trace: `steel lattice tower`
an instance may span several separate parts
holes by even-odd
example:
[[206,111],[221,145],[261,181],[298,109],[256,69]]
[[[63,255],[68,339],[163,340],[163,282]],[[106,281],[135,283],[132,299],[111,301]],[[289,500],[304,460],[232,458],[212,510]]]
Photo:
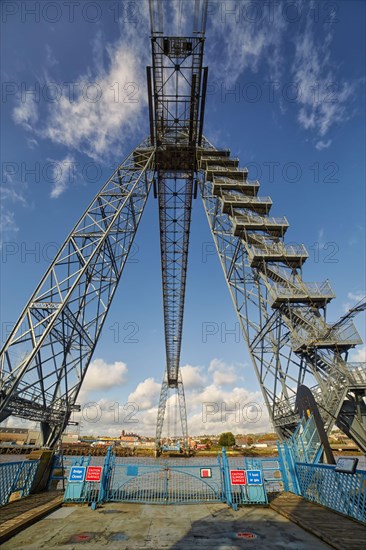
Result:
[[362,342],[352,320],[353,315],[366,308],[361,303],[333,325],[326,320],[326,307],[335,296],[329,283],[306,283],[303,279],[303,267],[308,255],[304,245],[286,245],[284,238],[289,225],[286,217],[270,217],[271,198],[258,196],[259,182],[248,179],[248,170],[226,150],[218,150],[202,135],[208,72],[203,63],[207,2],[196,0],[193,36],[165,36],[163,30],[162,3],[150,0],[152,66],[147,68],[150,134],[119,167],[97,195],[73,229],[21,314],[0,355],[0,422],[11,415],[40,421],[45,445],[53,447],[68,423],[89,364],[130,250],[151,186],[159,209],[166,361],[158,412],[156,440],[160,442],[169,390],[177,391],[184,444],[188,443],[187,419],[180,359],[192,202],[199,190],[223,270],[271,420],[280,436],[291,435],[298,421],[296,390],[305,384],[311,388],[328,434],[335,423],[366,452],[366,378],[365,363],[348,363],[348,351]]

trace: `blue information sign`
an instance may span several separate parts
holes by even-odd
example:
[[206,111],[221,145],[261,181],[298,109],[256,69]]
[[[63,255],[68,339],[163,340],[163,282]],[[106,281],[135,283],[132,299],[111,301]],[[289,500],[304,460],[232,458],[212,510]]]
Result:
[[84,466],[72,466],[70,470],[69,478],[69,482],[83,482],[85,477],[86,467]]
[[247,485],[261,485],[263,484],[262,479],[262,474],[260,470],[247,470]]

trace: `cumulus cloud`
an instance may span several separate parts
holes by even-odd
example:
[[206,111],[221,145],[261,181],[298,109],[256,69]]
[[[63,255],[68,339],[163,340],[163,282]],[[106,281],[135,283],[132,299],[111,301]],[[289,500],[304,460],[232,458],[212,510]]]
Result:
[[[189,433],[193,435],[205,433],[220,433],[224,431],[231,431],[235,433],[264,431],[270,429],[268,415],[260,392],[250,390],[237,383],[240,377],[236,376],[236,384],[221,383],[217,384],[217,373],[224,374],[225,368],[231,377],[233,366],[214,358],[207,367],[201,366],[186,365],[182,367],[182,375],[184,383]],[[118,408],[114,401],[103,398],[89,405],[86,398],[80,400],[82,407],[86,407],[84,414],[80,414],[83,433],[117,433],[121,429],[138,432],[143,435],[153,436],[155,432],[161,382],[149,377],[137,384],[135,389],[128,396],[126,403],[119,403]],[[170,389],[167,402],[163,435],[172,434],[176,430],[180,431],[180,420],[177,393]],[[106,374],[99,371],[99,379]],[[100,389],[99,383],[96,389]]]
[[142,382],[138,384],[135,390],[130,394],[128,398],[128,402],[132,402],[137,404],[140,410],[146,410],[152,407],[157,405],[158,399],[159,397],[161,384],[157,383],[151,376]]
[[210,363],[208,370],[212,375],[214,384],[217,386],[228,385],[232,385],[236,383],[238,379],[238,374],[237,374],[235,366],[227,364],[221,360],[217,359],[213,359]]
[[126,364],[119,361],[109,364],[102,359],[95,359],[90,363],[82,388],[84,393],[94,390],[109,390],[116,387],[125,385],[127,381],[127,374],[128,370]]
[[204,386],[206,379],[202,372],[202,367],[196,366],[186,365],[181,368],[182,377],[185,389],[195,388]]
[[[219,434],[225,431],[236,433],[251,432],[263,432],[271,429],[266,408],[260,391],[252,391],[239,382],[240,376],[236,376],[236,382],[232,384],[217,383],[217,373],[232,372],[232,366],[219,359],[213,359],[208,366],[186,365],[182,367],[182,375],[185,387],[185,394],[189,434],[193,435],[204,434]],[[127,366],[119,361],[110,365],[98,358],[91,365],[78,400],[81,405],[81,413],[74,413],[73,420],[80,422],[81,433],[95,435],[102,434],[117,435],[123,429],[136,432],[142,435],[155,436],[161,382],[149,377],[138,383],[126,400],[104,396],[96,400],[92,400],[91,390],[109,389],[122,385],[126,382]],[[164,424],[163,435],[179,435],[181,430],[179,407],[176,390],[169,390]],[[244,369],[244,365],[236,365],[237,370]]]

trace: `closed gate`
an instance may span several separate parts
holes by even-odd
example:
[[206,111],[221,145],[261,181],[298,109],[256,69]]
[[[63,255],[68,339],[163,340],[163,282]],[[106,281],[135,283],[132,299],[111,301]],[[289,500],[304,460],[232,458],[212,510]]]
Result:
[[169,465],[165,464],[151,465],[122,464],[116,463],[113,468],[106,500],[111,501],[121,501],[163,504],[195,503],[202,502],[219,502],[224,500],[222,489],[221,473],[219,465],[212,465],[207,468],[203,468],[198,465]]

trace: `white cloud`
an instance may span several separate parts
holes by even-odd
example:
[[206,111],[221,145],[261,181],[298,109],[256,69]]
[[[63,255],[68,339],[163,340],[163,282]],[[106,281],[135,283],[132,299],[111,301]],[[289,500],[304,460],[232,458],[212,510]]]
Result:
[[27,144],[30,149],[33,149],[38,146],[38,141],[34,138],[26,138]]
[[0,249],[6,240],[13,237],[19,231],[19,227],[17,225],[15,221],[15,215],[12,211],[7,208],[2,204],[0,206]]
[[332,143],[332,140],[330,139],[326,141],[322,140],[317,141],[316,146],[315,144],[316,149],[320,151],[324,149],[329,148]]
[[[296,37],[294,62],[292,66],[293,78],[298,86],[297,101],[300,105],[298,120],[301,126],[307,130],[313,130],[318,136],[323,137],[327,134],[332,126],[348,119],[349,115],[347,105],[354,93],[354,85],[344,81],[342,82],[331,68],[330,57],[330,47],[332,40],[332,34],[331,30],[318,36],[311,18],[307,18],[306,26],[303,33],[299,33]],[[315,147],[319,150],[330,146],[331,141],[319,140]]]
[[[202,433],[220,433],[224,431],[232,431],[237,434],[247,431],[256,432],[265,431],[270,429],[267,412],[260,392],[248,390],[244,386],[224,384],[217,385],[214,380],[218,372],[231,372],[232,365],[228,365],[217,359],[213,359],[208,367],[185,365],[182,369],[182,376],[184,381],[189,433],[195,435]],[[97,423],[89,423],[84,420],[82,428],[82,433],[118,433],[122,428],[142,434],[153,436],[155,432],[161,383],[150,376],[137,385],[134,391],[129,394],[126,404],[120,404],[119,422],[116,422],[116,410],[115,403],[110,402],[105,399],[99,400],[96,404],[100,411],[100,418]],[[176,428],[180,430],[180,420],[176,392],[170,389],[165,416],[163,435],[169,432],[171,436]],[[138,420],[138,423],[123,422],[127,414],[133,412],[132,420]],[[90,412],[95,415],[94,408]],[[81,404],[87,402],[80,400]]]
[[[298,92],[295,100],[298,106],[297,120],[305,130],[313,131],[316,137],[315,146],[318,151],[331,147],[332,139],[323,139],[333,126],[349,119],[352,114],[348,104],[355,94],[356,82],[352,83],[340,79],[331,57],[331,46],[333,35],[332,27],[324,25],[319,33],[320,24],[316,24],[311,17],[307,17],[305,27],[296,32],[294,52],[289,46],[291,28],[286,21],[281,1],[271,6],[271,15],[263,8],[261,17],[255,17],[245,24],[241,15],[241,5],[246,14],[252,3],[228,2],[213,4],[210,9],[210,36],[206,48],[206,59],[210,67],[212,91],[218,93],[222,85],[221,94],[231,91],[236,94],[237,102],[240,95],[240,89],[236,83],[244,71],[257,73],[261,67],[268,73],[263,76],[263,87],[271,84],[275,90],[287,89],[289,84],[297,85]],[[284,107],[284,97],[280,95],[279,104],[282,114],[287,111]],[[291,70],[286,74],[286,65]],[[259,90],[262,85],[260,81],[257,86]]]
[[[9,174],[3,174],[3,179],[7,184],[7,186],[0,186],[0,248],[2,247],[5,241],[14,238],[19,229],[15,219],[15,213],[12,208],[15,206],[21,206],[25,207],[28,206],[27,202],[24,196],[22,187],[20,185],[16,189],[16,184],[13,180],[13,176]],[[12,206],[8,207],[10,202]]]
[[67,155],[63,160],[59,161],[51,161],[53,164],[52,169],[52,173],[50,174],[50,178],[53,183],[52,185],[52,189],[50,194],[51,198],[57,198],[66,190],[68,186],[73,180],[73,176],[74,172],[73,167],[75,164],[75,160],[73,156]]
[[347,297],[352,302],[345,302],[343,305],[343,309],[345,313],[346,313],[359,302],[366,299],[366,292],[362,291],[357,291],[355,292],[348,292]]
[[[92,48],[94,53],[92,65],[76,78],[72,86],[67,87],[53,80],[53,85],[57,84],[62,93],[58,100],[43,104],[42,119],[38,121],[38,108],[33,95],[27,93],[14,110],[13,115],[14,121],[31,131],[35,137],[48,139],[57,144],[65,146],[70,150],[76,150],[98,160],[107,163],[122,153],[124,144],[135,135],[142,139],[144,135],[140,128],[147,125],[146,113],[142,114],[147,104],[145,67],[149,60],[150,54],[147,37],[136,31],[135,26],[131,24],[121,27],[121,38],[114,43],[108,43],[99,30],[96,34]],[[139,26],[148,28],[146,10],[140,9]],[[46,51],[49,67],[55,65],[56,61],[50,48]],[[58,196],[59,190],[63,191],[62,184],[54,190],[52,197]],[[33,140],[29,145],[35,145]]]
[[236,371],[236,367],[233,365],[227,365],[224,361],[217,359],[213,359],[210,363],[208,370],[212,374],[213,378],[213,383],[217,386],[227,385],[231,385],[235,384],[238,380],[238,375]]
[[361,291],[362,292],[349,292],[347,295],[347,297],[355,302],[358,302],[366,298],[366,293]]
[[49,67],[52,67],[58,64],[59,63],[55,57],[52,49],[49,44],[46,44],[45,46],[46,58],[46,62]]
[[0,187],[0,200],[3,201],[8,201],[26,206],[26,201],[21,191],[17,191],[15,190],[13,185],[9,184],[9,187]]
[[25,92],[18,100],[18,104],[13,110],[13,118],[16,123],[21,125],[25,128],[31,131],[34,127],[38,120],[38,106],[36,98],[34,94],[30,92]]
[[[283,57],[281,52],[283,36],[286,25],[286,21],[282,14],[282,7],[278,4],[273,4],[272,17],[265,20],[258,18],[252,21],[243,28],[244,23],[240,15],[240,3],[231,4],[229,9],[229,3],[216,3],[216,12],[210,15],[210,39],[207,43],[207,60],[215,79],[225,80],[225,84],[228,90],[233,86],[242,72],[247,69],[256,72],[261,62],[266,62],[272,79],[278,78]],[[231,8],[235,14],[225,13]],[[215,9],[214,4],[210,7]]]
[[205,378],[202,374],[202,367],[186,365],[182,367],[181,366],[181,370],[184,387],[186,389],[195,388],[204,386],[205,382]]
[[366,362],[366,345],[363,345],[365,346],[359,348],[356,350],[351,351],[352,356],[351,357],[350,361],[353,362]]
[[88,368],[82,388],[84,394],[89,391],[96,390],[110,390],[110,389],[125,385],[127,381],[127,374],[128,370],[126,364],[119,361],[109,364],[102,359],[95,359],[90,364]]
[[151,407],[156,406],[159,398],[161,385],[155,381],[152,377],[146,379],[142,382],[138,384],[134,392],[131,393],[128,398],[128,402],[136,403],[138,405],[139,409],[145,411]]

